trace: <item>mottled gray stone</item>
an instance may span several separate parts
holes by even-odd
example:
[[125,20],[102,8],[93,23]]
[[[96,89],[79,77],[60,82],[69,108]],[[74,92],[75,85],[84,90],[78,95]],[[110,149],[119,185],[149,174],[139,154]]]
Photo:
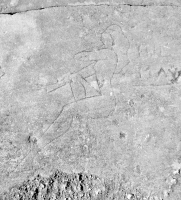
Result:
[[161,6],[180,7],[181,5],[181,1],[179,0],[1,0],[0,3],[0,13],[10,13],[23,12],[29,10],[35,10],[42,9],[50,7],[59,7],[74,6],[74,7],[78,6],[105,5],[113,5],[117,6],[119,5],[138,6]]
[[52,2],[45,2],[40,5],[40,0],[27,7],[26,1],[20,1],[15,7],[8,6],[7,10],[2,12],[18,12],[28,10],[32,10],[12,15],[0,14],[0,137],[0,188],[2,192],[38,174],[48,177],[57,169],[67,173],[77,173],[81,172],[93,174],[104,179],[108,178],[114,180],[117,176],[122,178],[124,187],[131,194],[124,198],[130,199],[132,191],[140,190],[144,195],[166,199],[179,199],[180,192],[181,144],[181,109],[180,105],[181,93],[181,64],[181,8],[176,6],[134,6],[114,5],[69,6],[63,6],[63,1],[56,4],[61,7],[35,10],[41,7],[52,6]]

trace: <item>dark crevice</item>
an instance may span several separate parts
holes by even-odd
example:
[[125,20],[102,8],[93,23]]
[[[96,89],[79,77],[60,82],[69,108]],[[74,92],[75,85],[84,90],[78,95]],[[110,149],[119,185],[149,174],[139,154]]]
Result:
[[137,7],[181,7],[181,6],[172,4],[168,5],[164,4],[120,4],[124,6]]
[[130,4],[121,4],[125,6],[136,7],[146,7],[155,6],[153,5],[141,5],[137,4],[139,5],[133,4],[134,5]]
[[30,9],[19,11],[14,11],[8,12],[0,13],[2,15],[14,15],[20,13],[25,13],[31,11],[38,11],[48,9],[62,7],[66,7],[64,6],[48,6],[50,7],[36,8]]
[[57,5],[49,6],[41,8],[35,8],[19,11],[12,11],[8,12],[4,11],[1,11],[0,15],[13,15],[19,13],[25,13],[31,11],[38,11],[48,9],[54,8],[71,7],[97,7],[106,6],[110,7],[115,6],[121,6],[138,7],[181,7],[181,6],[172,4],[168,5],[160,4],[162,5],[146,4],[119,4],[121,3],[115,4],[107,4],[103,3],[105,4],[91,4],[83,5],[85,4],[73,5],[74,4],[66,5]]

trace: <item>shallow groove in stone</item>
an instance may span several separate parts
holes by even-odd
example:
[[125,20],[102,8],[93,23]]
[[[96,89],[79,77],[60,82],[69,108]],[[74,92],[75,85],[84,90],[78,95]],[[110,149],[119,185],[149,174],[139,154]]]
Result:
[[138,7],[144,7],[142,8],[151,7],[174,7],[178,8],[181,7],[181,6],[175,5],[164,5],[166,4],[160,5],[144,4],[118,4],[120,3],[116,4],[109,4],[103,3],[105,4],[101,3],[103,4],[99,3],[101,4],[75,4],[63,5],[51,6],[40,8],[29,9],[20,11],[6,12],[1,12],[0,15],[14,15],[20,13],[24,13],[32,11],[39,11],[47,9],[58,8],[75,7],[97,7],[106,6],[110,7],[119,6]]

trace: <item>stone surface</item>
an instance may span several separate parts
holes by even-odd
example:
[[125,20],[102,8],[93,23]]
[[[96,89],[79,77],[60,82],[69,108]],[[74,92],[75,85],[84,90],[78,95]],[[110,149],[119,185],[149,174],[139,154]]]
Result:
[[[163,199],[178,200],[181,195],[181,132],[181,102],[181,65],[181,24],[181,8],[177,6],[143,6],[111,5],[63,6],[63,1],[57,3],[59,7],[37,10],[41,7],[53,5],[50,0],[49,4],[37,2],[28,7],[26,1],[19,2],[19,4],[14,1],[13,5],[4,12],[19,12],[28,9],[32,10],[12,15],[0,14],[0,21],[0,140],[0,193],[7,191],[5,198],[18,188],[28,187],[29,181],[34,185],[38,176],[49,181],[57,169],[66,174],[74,175],[80,173],[97,177],[102,180],[102,184],[107,181],[114,184],[122,185],[126,193],[107,197],[96,196],[97,199]],[[29,192],[21,198],[28,199]],[[135,195],[135,191],[139,191],[140,195]],[[104,188],[99,190],[104,194]],[[20,8],[24,4],[24,9]]]
[[[121,182],[116,184],[110,180],[105,180],[93,175],[84,173],[79,173],[69,174],[57,171],[48,178],[41,177],[40,175],[31,180],[25,181],[22,185],[12,188],[9,193],[4,193],[3,198],[8,200],[15,199],[30,199],[34,200],[39,199],[82,199],[89,200],[96,199],[94,200],[103,199],[110,199],[114,197],[119,198],[124,198],[130,193],[121,184]],[[130,194],[138,197],[138,192],[135,191],[134,194]]]
[[71,6],[75,7],[78,6],[82,6],[99,5],[97,6],[104,5],[113,5],[117,6],[121,5],[136,6],[163,6],[180,7],[181,5],[181,1],[179,0],[30,0],[1,0],[0,3],[0,13],[10,13],[23,12],[29,10],[35,10],[53,7],[62,7]]

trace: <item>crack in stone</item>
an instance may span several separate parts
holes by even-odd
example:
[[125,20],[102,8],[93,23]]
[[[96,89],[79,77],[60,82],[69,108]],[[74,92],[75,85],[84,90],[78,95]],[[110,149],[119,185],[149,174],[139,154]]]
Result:
[[122,4],[118,3],[116,4],[102,3],[98,4],[94,4],[90,3],[92,4],[76,4],[60,5],[56,5],[39,8],[34,8],[20,11],[4,12],[6,11],[0,12],[0,15],[14,15],[20,13],[24,13],[32,11],[39,11],[47,9],[56,8],[75,7],[94,7],[109,6],[107,7],[121,6],[138,7],[177,7],[175,8],[181,7],[181,6],[172,4],[168,5],[163,4],[159,5],[149,4]]

